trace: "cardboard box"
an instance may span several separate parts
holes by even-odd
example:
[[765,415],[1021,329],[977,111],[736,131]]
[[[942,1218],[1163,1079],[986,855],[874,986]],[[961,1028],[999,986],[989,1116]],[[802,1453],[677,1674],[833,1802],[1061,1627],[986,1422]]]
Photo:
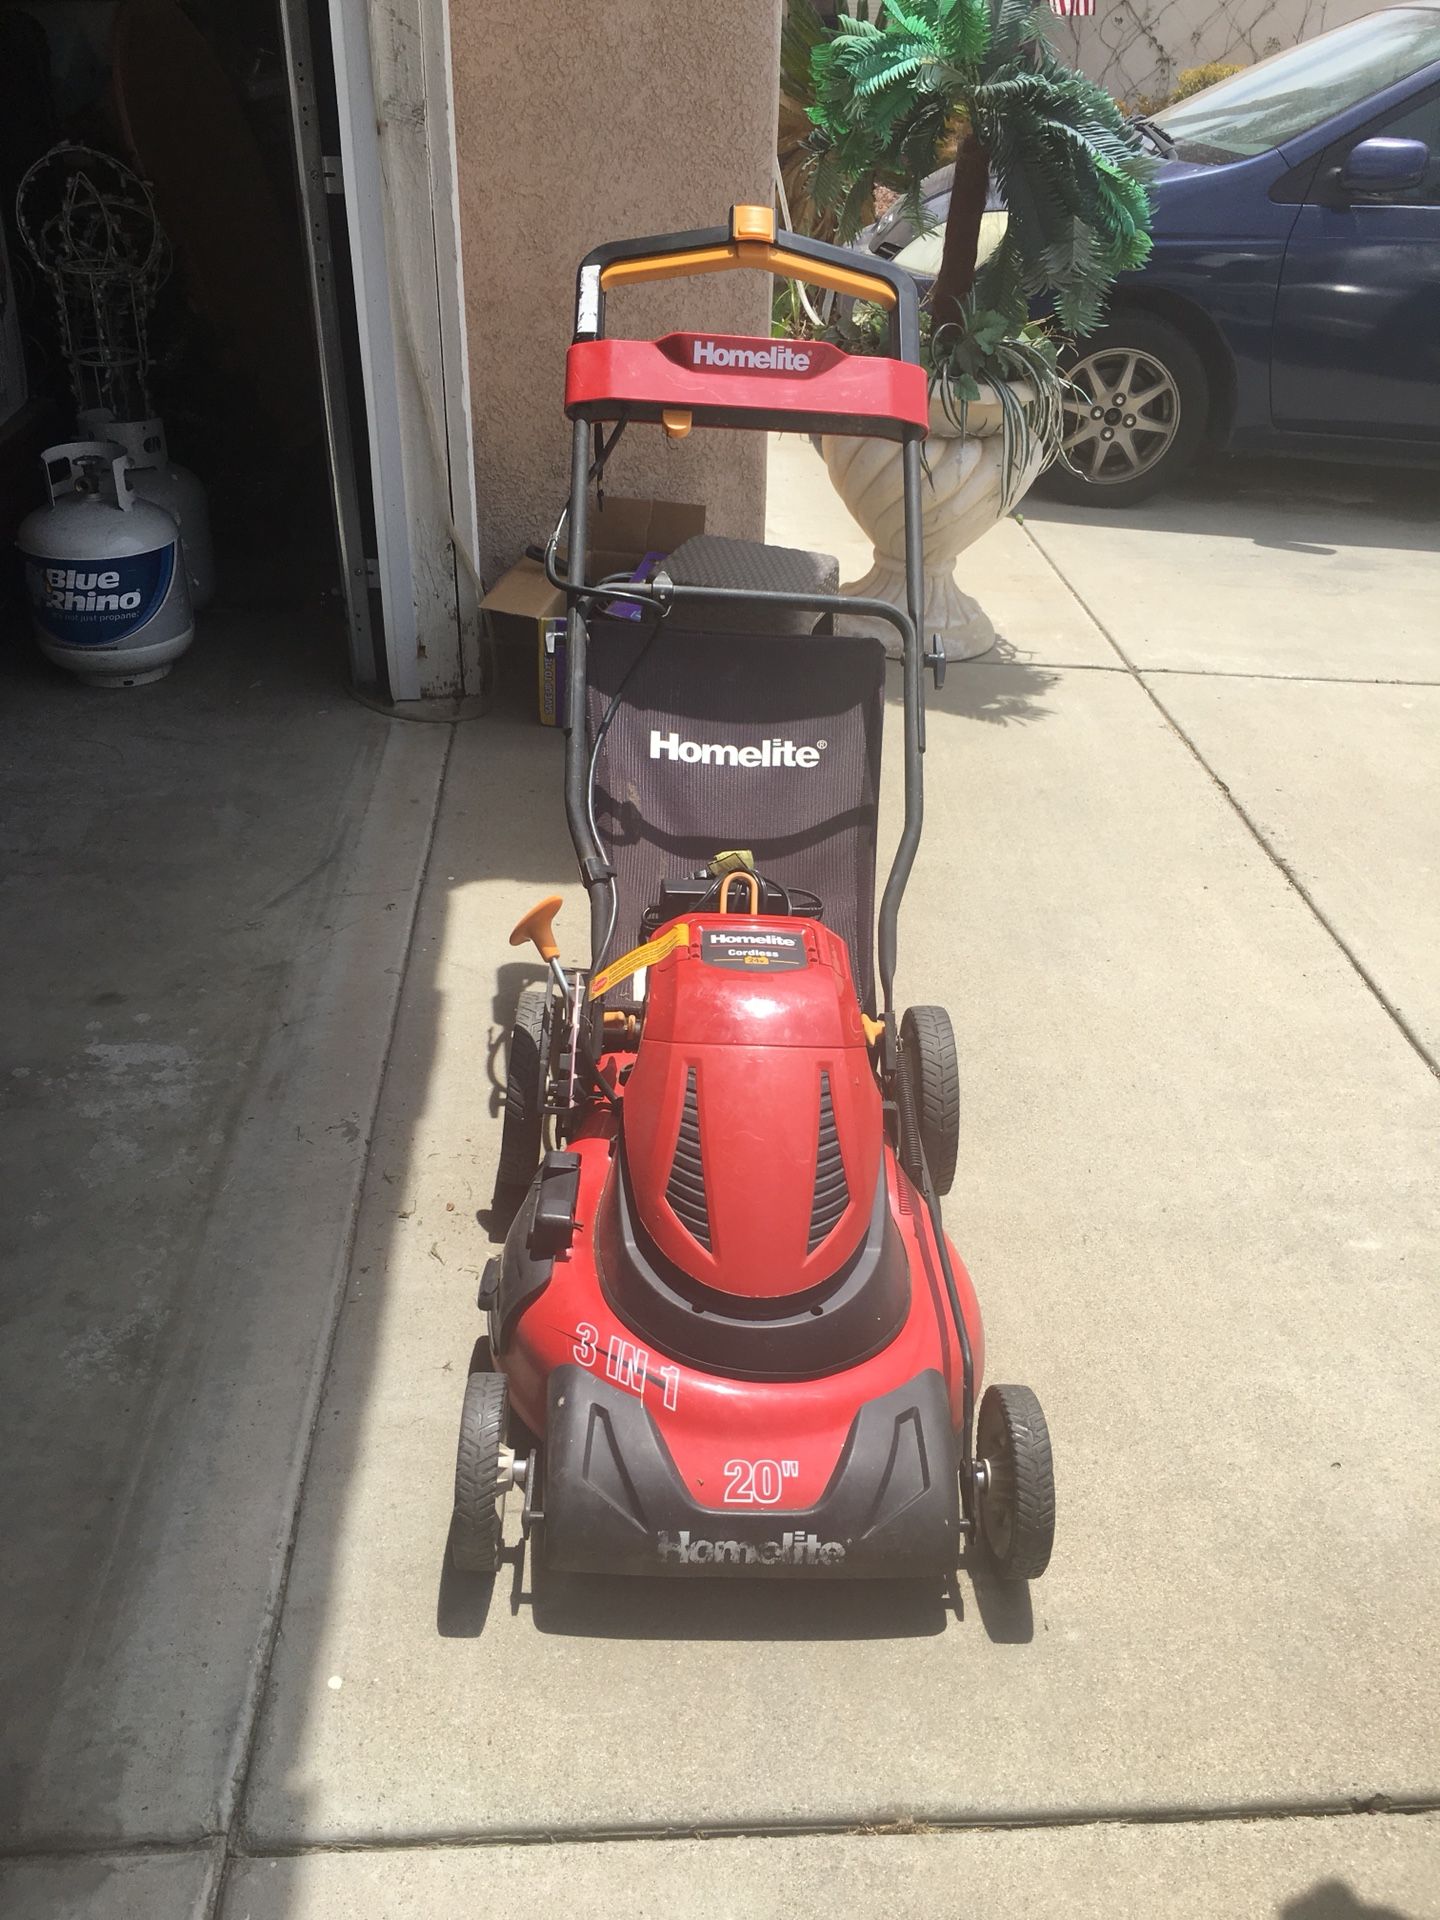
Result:
[[[550,586],[539,563],[525,557],[503,575],[480,602],[489,632],[497,644],[526,648],[537,665],[539,718],[544,725],[564,725],[566,684],[565,595]],[[587,579],[596,580],[610,574],[632,571],[649,552],[667,553],[705,529],[705,509],[702,505],[609,497],[590,516]]]

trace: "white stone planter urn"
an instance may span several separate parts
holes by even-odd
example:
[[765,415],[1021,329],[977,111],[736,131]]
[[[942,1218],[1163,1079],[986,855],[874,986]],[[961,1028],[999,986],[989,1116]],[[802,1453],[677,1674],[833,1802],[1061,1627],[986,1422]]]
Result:
[[[921,484],[925,581],[925,614],[922,647],[937,636],[949,661],[984,655],[996,642],[996,631],[982,608],[956,584],[956,559],[1016,505],[1041,471],[1042,454],[1033,441],[1030,456],[1008,503],[1002,499],[1002,411],[993,388],[982,386],[980,399],[968,407],[964,434],[959,432],[933,396]],[[902,609],[906,607],[902,451],[897,442],[825,435],[820,446],[829,475],[847,510],[874,544],[874,564],[862,578],[843,585],[845,594],[884,600]],[[872,631],[884,639],[891,657],[900,655],[899,635],[886,622],[861,616],[843,616],[846,630]],[[1022,404],[1030,398],[1029,388],[1011,383]]]

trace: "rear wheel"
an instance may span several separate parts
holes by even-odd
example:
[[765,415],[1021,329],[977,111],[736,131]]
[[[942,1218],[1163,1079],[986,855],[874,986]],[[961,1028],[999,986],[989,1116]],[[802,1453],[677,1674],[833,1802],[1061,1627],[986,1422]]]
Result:
[[501,1188],[527,1187],[538,1167],[542,1152],[544,1111],[549,1065],[549,1013],[552,996],[548,985],[532,985],[521,991],[510,1046],[502,1139],[497,1179]]
[[1103,327],[1079,342],[1063,372],[1071,387],[1063,400],[1064,425],[1062,441],[1069,467],[1058,459],[1043,477],[1039,490],[1072,504],[1120,509],[1148,497],[1177,477],[1191,463],[1203,437],[1209,414],[1209,381],[1203,361],[1187,337],[1171,324],[1138,310],[1118,313]]
[[902,1126],[901,1159],[906,1171],[918,1186],[922,1184],[921,1148],[937,1195],[946,1195],[953,1185],[958,1159],[960,1105],[958,1059],[953,1030],[947,1011],[935,1005],[908,1009],[901,1020],[899,1039]]
[[999,1385],[987,1388],[980,1405],[976,1441],[977,1484],[980,1531],[993,1563],[1002,1580],[1022,1581],[1038,1578],[1049,1564],[1054,1538],[1055,1500],[1052,1452],[1047,1426],[1036,1395],[1026,1387]]
[[462,1411],[450,1539],[451,1558],[459,1572],[488,1575],[498,1569],[502,1542],[502,1452],[505,1443],[508,1397],[504,1376],[495,1373],[477,1372],[468,1377]]

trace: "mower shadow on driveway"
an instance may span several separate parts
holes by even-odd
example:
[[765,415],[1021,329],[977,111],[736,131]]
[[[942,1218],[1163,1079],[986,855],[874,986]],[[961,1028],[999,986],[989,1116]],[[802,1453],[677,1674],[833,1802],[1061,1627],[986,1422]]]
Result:
[[475,1639],[483,1633],[497,1594],[502,1604],[508,1594],[511,1612],[519,1612],[526,1550],[520,1543],[511,1544],[503,1551],[500,1570],[494,1575],[471,1575],[458,1572],[451,1558],[448,1533],[442,1551],[436,1606],[436,1630],[439,1637],[449,1639]]
[[[484,1578],[459,1575],[446,1555],[440,1578],[436,1611],[436,1631],[444,1638],[477,1638],[484,1632],[492,1607],[508,1603],[512,1615],[528,1610],[537,1632],[565,1637],[666,1641],[785,1642],[921,1638],[971,1624],[966,1594],[957,1581],[865,1581],[841,1585],[649,1580],[625,1576],[572,1575],[552,1572],[517,1545],[507,1550],[500,1574]],[[963,1565],[975,1610],[988,1638],[996,1644],[1026,1644],[1033,1638],[1034,1622],[1028,1586],[1007,1586],[980,1568]]]
[[982,1625],[989,1640],[996,1645],[1027,1645],[1034,1639],[1034,1617],[1030,1585],[1025,1582],[1008,1582],[998,1579],[985,1564],[982,1556],[972,1549],[962,1562],[962,1570],[968,1578]]
[[531,1571],[530,1605],[534,1628],[545,1634],[616,1639],[786,1642],[926,1637],[941,1634],[955,1617],[956,1599],[940,1581],[867,1581],[845,1584],[670,1581],[618,1576],[565,1575],[535,1564]]

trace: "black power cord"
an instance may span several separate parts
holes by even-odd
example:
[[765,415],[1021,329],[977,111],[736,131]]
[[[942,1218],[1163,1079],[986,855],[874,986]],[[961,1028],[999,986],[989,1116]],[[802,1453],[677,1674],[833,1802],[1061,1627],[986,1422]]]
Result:
[[[597,845],[601,839],[596,818],[595,805],[599,756],[609,729],[631,680],[648,655],[670,611],[669,603],[657,605],[652,601],[650,605],[650,630],[623,675],[608,703],[596,732],[589,760],[586,795],[587,814],[592,835]],[[597,971],[603,967],[616,931],[618,916],[618,880],[612,872],[609,881],[609,918],[604,938],[596,952],[593,963]]]

